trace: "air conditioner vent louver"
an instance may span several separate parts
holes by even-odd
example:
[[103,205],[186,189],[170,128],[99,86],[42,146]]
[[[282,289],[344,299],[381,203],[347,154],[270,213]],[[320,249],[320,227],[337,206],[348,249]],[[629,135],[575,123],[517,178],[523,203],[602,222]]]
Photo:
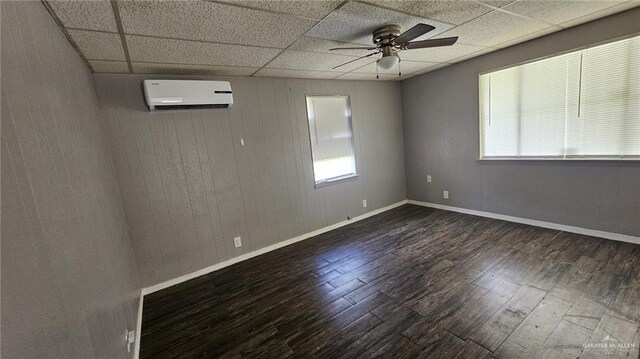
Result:
[[228,104],[210,104],[208,105],[170,105],[156,106],[155,109],[160,111],[165,110],[170,110],[191,109],[213,109],[224,108],[228,108],[231,106]]

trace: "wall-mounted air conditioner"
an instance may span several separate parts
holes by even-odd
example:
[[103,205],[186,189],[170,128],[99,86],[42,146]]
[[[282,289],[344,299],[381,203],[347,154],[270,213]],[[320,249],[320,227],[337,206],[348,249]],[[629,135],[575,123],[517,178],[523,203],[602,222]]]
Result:
[[186,80],[144,80],[143,84],[146,102],[150,110],[173,109],[206,108],[227,108],[232,106],[233,102],[233,97],[230,82],[224,81]]

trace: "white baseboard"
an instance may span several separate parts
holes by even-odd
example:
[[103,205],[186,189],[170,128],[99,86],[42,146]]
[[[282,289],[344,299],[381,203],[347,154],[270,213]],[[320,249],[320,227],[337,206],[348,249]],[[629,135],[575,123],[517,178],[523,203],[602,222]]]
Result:
[[529,219],[518,217],[468,209],[413,200],[408,200],[407,203],[427,207],[451,211],[495,219],[524,224],[557,230],[613,240],[631,243],[640,245],[640,238],[622,234],[608,232],[589,229],[542,221]]
[[403,200],[394,204],[380,208],[353,218],[292,238],[277,243],[230,259],[226,261],[212,265],[197,271],[142,289],[142,295],[146,295],[172,286],[221,269],[234,264],[260,255],[295,243],[318,235],[356,222],[400,206],[406,204],[408,200]]
[[141,289],[140,293],[138,309],[136,320],[135,335],[134,350],[134,354],[133,359],[139,359],[140,350],[141,334],[143,307],[144,294]]

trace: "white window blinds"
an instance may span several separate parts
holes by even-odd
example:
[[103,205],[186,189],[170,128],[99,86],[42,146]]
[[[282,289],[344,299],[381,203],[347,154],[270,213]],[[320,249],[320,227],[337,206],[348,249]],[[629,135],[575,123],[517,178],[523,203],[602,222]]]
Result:
[[356,172],[352,130],[351,125],[351,114],[348,96],[334,95],[330,96],[307,96],[307,110],[309,125],[314,174],[316,184],[324,183],[355,176]]
[[640,158],[640,36],[549,58],[482,75],[479,79],[480,98],[481,158]]

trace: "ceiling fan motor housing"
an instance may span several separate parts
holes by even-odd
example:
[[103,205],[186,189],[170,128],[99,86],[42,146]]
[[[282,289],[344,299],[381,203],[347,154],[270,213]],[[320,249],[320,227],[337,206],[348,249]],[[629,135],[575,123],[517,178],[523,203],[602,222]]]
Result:
[[382,27],[377,29],[373,33],[373,40],[374,44],[382,46],[391,45],[392,41],[400,35],[401,31],[400,26],[396,25],[386,25]]

